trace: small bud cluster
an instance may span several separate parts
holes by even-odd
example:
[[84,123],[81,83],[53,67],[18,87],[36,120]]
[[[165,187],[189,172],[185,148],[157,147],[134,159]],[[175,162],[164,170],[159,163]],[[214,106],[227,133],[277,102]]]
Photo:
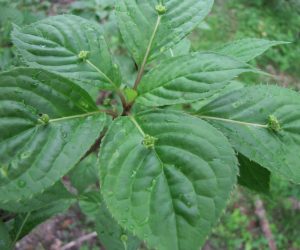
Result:
[[279,132],[281,130],[281,126],[279,121],[278,120],[276,116],[272,115],[270,115],[268,119],[268,128],[276,132]]
[[143,145],[148,149],[153,149],[155,145],[155,143],[158,139],[149,135],[145,135],[143,142]]
[[41,114],[39,120],[38,118],[38,123],[41,124],[48,124],[50,120],[49,116],[46,114]]
[[87,60],[90,52],[88,51],[80,51],[79,55],[78,53],[78,58],[83,61]]
[[155,8],[157,12],[159,15],[164,15],[167,11],[167,10],[166,6],[162,5],[163,4],[158,4],[158,6],[157,4]]

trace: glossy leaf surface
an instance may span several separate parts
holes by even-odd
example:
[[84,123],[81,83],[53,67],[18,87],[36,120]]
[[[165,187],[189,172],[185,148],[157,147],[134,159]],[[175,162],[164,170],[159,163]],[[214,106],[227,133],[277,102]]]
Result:
[[79,205],[84,213],[88,216],[95,221],[95,225],[98,236],[102,244],[109,250],[118,250],[122,249],[133,250],[137,250],[140,244],[141,244],[140,240],[127,231],[122,228],[113,218],[109,212],[101,196],[100,192],[90,192],[83,195],[80,199]]
[[[23,28],[15,27],[12,35],[12,39],[19,52],[27,64],[32,67],[41,68],[55,72],[76,80],[82,87],[91,93],[95,93],[95,89],[104,88],[113,88],[112,81],[117,87],[120,83],[119,71],[116,64],[113,63],[111,57],[108,47],[102,33],[100,26],[95,23],[76,16],[68,15],[63,15],[48,18],[37,22]],[[85,56],[84,52],[88,53]]]
[[265,52],[272,47],[277,45],[286,44],[286,42],[275,41],[271,41],[263,39],[260,39],[246,38],[229,43],[217,49],[216,52],[217,52],[230,56],[237,58],[237,59],[242,61],[247,62],[259,56]]
[[242,73],[256,71],[247,64],[230,57],[212,53],[203,53],[199,52],[193,54],[176,57],[166,60],[146,74],[142,80],[138,88],[139,96],[137,100],[138,103],[148,106],[160,106],[191,102],[206,98],[224,89],[229,83],[229,81],[233,79]]
[[244,156],[239,154],[238,158],[239,162],[239,172],[238,183],[243,186],[248,188],[251,190],[261,193],[268,194],[270,191],[270,178],[271,176],[270,171],[262,167],[255,162],[251,161]]
[[104,127],[107,119],[105,114],[99,112],[96,106],[88,94],[72,82],[60,76],[43,70],[24,68],[0,74],[0,205],[12,202],[29,199],[51,187],[74,167],[76,163],[80,160],[97,139]]
[[278,173],[296,183],[300,183],[300,103],[300,96],[297,92],[287,89],[274,86],[254,86],[241,89],[227,94],[208,104],[199,110],[198,115],[210,122],[224,133],[229,139],[234,148],[249,159],[254,161],[272,172]]
[[236,181],[237,163],[234,152],[224,136],[210,125],[199,119],[179,112],[158,110],[139,114],[134,117],[122,117],[114,121],[107,134],[101,146],[100,158],[101,188],[105,201],[114,218],[124,227],[146,241],[150,247],[160,250],[198,250],[220,215]]
[[[159,6],[159,1],[155,0],[142,0],[138,1],[134,0],[117,0],[116,3],[116,10],[120,31],[123,37],[124,41],[132,55],[138,65],[141,65],[148,48],[150,49],[150,60],[165,52],[179,42],[188,34],[205,18],[212,8],[213,0],[166,0],[162,2],[166,8],[166,14],[159,16],[155,6]],[[152,46],[148,46],[153,38]]]

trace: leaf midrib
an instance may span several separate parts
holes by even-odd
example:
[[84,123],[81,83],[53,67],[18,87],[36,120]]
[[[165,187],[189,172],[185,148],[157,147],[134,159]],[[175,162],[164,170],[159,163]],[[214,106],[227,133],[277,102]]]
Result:
[[[115,87],[117,86],[107,75],[94,64],[91,61],[87,60],[86,64],[90,66],[90,68],[94,68],[95,72],[101,75],[111,84]],[[50,40],[42,34],[40,34],[43,39],[47,40],[56,45],[64,49],[71,54],[76,57],[78,56],[77,52],[72,51],[64,45],[61,44],[55,41],[51,40]],[[23,41],[18,38],[15,37],[13,40],[18,40],[18,42],[24,43]],[[46,24],[57,29],[58,29],[57,27],[52,25],[48,23],[44,23]],[[26,33],[26,35],[34,36],[35,37],[39,37],[36,35]],[[46,67],[53,67],[51,66],[47,66],[46,64]],[[31,63],[35,63],[37,62],[29,62]],[[88,63],[88,61],[90,62],[92,63]],[[20,30],[16,31],[19,32],[19,31]],[[26,44],[28,44],[27,41]],[[39,64],[39,63],[36,64],[40,65]],[[38,55],[33,55],[36,56]],[[39,30],[38,31],[39,33]]]
[[[233,69],[228,69],[208,71],[198,71],[181,74],[172,79],[166,80],[166,81],[161,83],[158,85],[146,90],[145,92],[141,92],[139,95],[139,97],[145,96],[146,95],[153,91],[165,86],[172,83],[172,81],[174,81],[180,78],[185,78],[189,76],[194,74],[205,73],[213,73],[229,71],[238,70],[242,73],[247,72],[252,70],[254,69],[240,68],[231,68]],[[145,85],[147,85],[147,79],[150,83],[153,81],[149,81],[148,78],[150,78],[153,71],[157,70],[160,68],[156,68],[151,72],[149,72],[147,78],[144,78],[144,81],[141,82]]]
[[[179,245],[179,241],[178,236],[179,235],[178,230],[178,226],[176,216],[177,214],[174,206],[174,202],[173,199],[169,185],[165,172],[164,164],[161,159],[154,147],[152,150],[160,164],[161,168],[161,173],[164,179],[167,184],[166,187],[167,185],[169,195],[172,202],[172,207],[174,218],[175,229],[176,235],[176,242],[177,248],[174,250],[178,250],[180,249]],[[144,137],[146,134],[133,116],[131,116],[130,119],[131,121],[138,130],[140,134]]]
[[258,128],[263,128],[267,129],[270,127],[266,124],[262,124],[256,123],[246,122],[230,119],[223,118],[219,117],[210,116],[202,115],[195,115],[201,119],[206,120],[212,120],[224,122],[231,123],[244,126],[250,126]]

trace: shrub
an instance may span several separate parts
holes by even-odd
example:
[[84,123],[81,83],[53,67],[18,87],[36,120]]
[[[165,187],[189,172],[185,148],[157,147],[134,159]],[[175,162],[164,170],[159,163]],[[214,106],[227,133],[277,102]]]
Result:
[[[299,162],[300,126],[300,94],[288,89],[265,85],[250,87],[237,86],[233,79],[245,72],[262,73],[246,63],[271,47],[283,43],[257,39],[244,39],[223,46],[215,51],[190,53],[178,45],[208,14],[213,4],[213,0],[163,1],[165,2],[124,0],[117,2],[115,8],[120,30],[126,46],[138,66],[135,83],[124,85],[118,65],[112,57],[100,27],[96,24],[79,17],[68,15],[51,17],[22,28],[15,26],[12,35],[12,40],[27,67],[18,68],[0,75],[0,207],[9,212],[20,213],[8,227],[0,225],[6,240],[0,243],[8,248],[12,245],[4,229],[8,228],[13,243],[42,221],[78,201],[82,210],[95,219],[99,236],[108,249],[137,249],[142,240],[151,248],[162,250],[198,250],[218,220],[237,182],[259,192],[268,192],[270,174],[275,173],[296,183],[300,182]],[[61,180],[66,174],[77,192],[72,194],[65,188]],[[100,177],[100,191],[89,186],[96,182],[98,173]],[[101,96],[109,96],[112,100],[96,100],[100,91]],[[99,156],[94,155],[100,147]]]

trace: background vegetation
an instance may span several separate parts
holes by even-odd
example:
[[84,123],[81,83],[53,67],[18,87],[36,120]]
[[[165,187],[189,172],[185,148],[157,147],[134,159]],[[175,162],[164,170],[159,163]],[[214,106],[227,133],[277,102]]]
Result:
[[[279,46],[270,50],[263,56],[251,63],[270,73],[274,77],[247,75],[239,79],[247,84],[259,84],[260,82],[283,85],[291,88],[300,89],[300,0],[229,0],[225,1],[217,0],[210,16],[190,36],[192,50],[209,50],[217,47],[229,41],[249,37],[292,42],[287,45]],[[260,250],[269,249],[269,242],[265,237],[259,212],[258,201],[263,201],[266,217],[270,224],[272,233],[277,249],[295,250],[300,248],[300,187],[293,185],[272,175],[270,193],[259,196],[241,187],[232,195],[232,199],[225,214],[207,242],[205,250],[223,249],[234,250],[239,249]],[[113,51],[118,58],[123,71],[127,71],[128,79],[123,79],[128,83],[132,82],[130,74],[133,78],[136,71],[136,67],[122,45],[121,38],[115,24],[115,18],[113,12],[113,0],[86,0],[82,1],[62,0],[51,1],[33,0],[0,0],[0,72],[22,64],[10,40],[10,35],[13,25],[23,26],[50,15],[65,13],[70,13],[81,16],[99,23],[102,27]],[[50,232],[43,228],[42,232],[47,232],[49,237],[48,241],[39,236],[36,232],[18,244],[20,249],[45,249],[49,249],[56,240],[64,244],[81,235],[93,231],[93,221],[81,214],[77,208],[72,208],[69,212],[48,222]],[[100,242],[94,239],[75,249],[99,249]],[[189,48],[189,44],[183,44],[182,49]]]

